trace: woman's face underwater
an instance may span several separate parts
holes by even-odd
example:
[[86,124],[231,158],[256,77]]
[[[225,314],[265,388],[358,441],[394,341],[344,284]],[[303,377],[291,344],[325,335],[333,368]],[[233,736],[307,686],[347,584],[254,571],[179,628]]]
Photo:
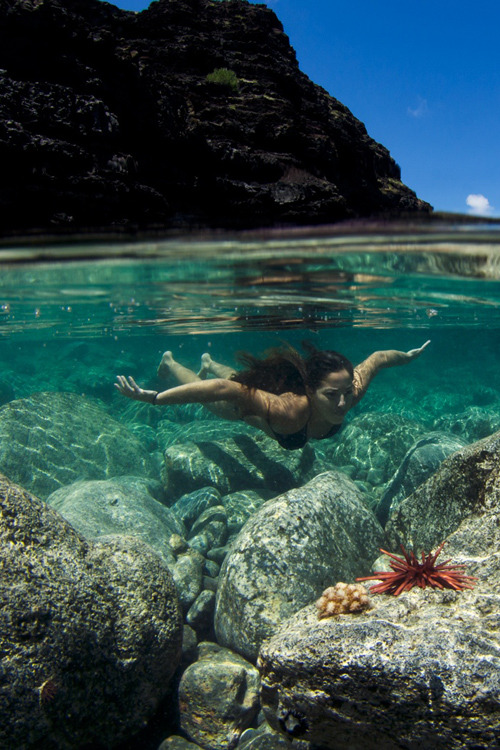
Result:
[[318,412],[325,419],[333,423],[338,423],[345,415],[352,405],[353,401],[353,382],[352,377],[345,369],[337,372],[333,372],[327,375],[320,383],[318,387],[312,394],[310,398]]

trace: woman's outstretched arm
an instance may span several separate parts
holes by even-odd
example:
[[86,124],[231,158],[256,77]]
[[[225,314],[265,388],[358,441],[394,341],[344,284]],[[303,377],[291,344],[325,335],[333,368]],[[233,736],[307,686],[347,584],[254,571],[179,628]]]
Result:
[[157,405],[170,405],[194,403],[208,405],[223,402],[234,406],[235,412],[230,418],[260,417],[267,425],[272,420],[273,429],[287,433],[300,429],[307,420],[310,408],[306,396],[298,397],[290,393],[279,396],[257,389],[249,388],[235,381],[220,378],[208,380],[201,380],[177,386],[161,392],[142,389],[132,377],[117,376],[116,388],[123,395],[131,399]]
[[114,385],[120,393],[130,399],[158,405],[167,405],[197,403],[203,404],[221,401],[239,402],[244,400],[247,395],[247,389],[237,382],[223,379],[200,380],[171,388],[161,392],[143,389],[138,385],[132,377],[117,376],[117,381]]
[[407,364],[418,358],[429,344],[431,340],[427,340],[421,347],[404,352],[396,350],[385,350],[377,351],[372,354],[365,360],[355,367],[354,374],[354,379],[355,399],[357,403],[364,395],[373,377],[382,369]]

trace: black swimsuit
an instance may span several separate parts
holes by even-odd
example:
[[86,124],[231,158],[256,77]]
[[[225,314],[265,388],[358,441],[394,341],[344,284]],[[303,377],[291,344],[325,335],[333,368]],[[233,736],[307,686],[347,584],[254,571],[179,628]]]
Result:
[[[308,441],[307,431],[309,420],[308,420],[301,430],[290,434],[280,434],[275,432],[270,426],[268,421],[268,424],[275,438],[282,448],[289,450],[296,450],[304,447]],[[343,424],[334,424],[327,434],[321,438],[322,440],[329,438],[338,432],[341,428]]]

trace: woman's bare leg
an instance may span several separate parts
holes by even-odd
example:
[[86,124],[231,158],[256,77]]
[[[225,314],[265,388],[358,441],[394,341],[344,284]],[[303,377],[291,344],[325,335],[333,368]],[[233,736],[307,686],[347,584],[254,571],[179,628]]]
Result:
[[201,379],[206,379],[209,374],[211,374],[218,378],[229,379],[236,371],[234,368],[215,362],[211,357],[209,353],[204,353],[201,357],[201,367],[198,376]]
[[[177,380],[179,384],[184,384],[194,382],[203,379],[192,371],[175,361],[171,351],[166,351],[163,355],[157,373],[160,378],[167,378],[170,374]],[[234,404],[222,401],[211,404],[204,404],[204,408],[221,418],[233,421],[240,419],[238,411]],[[220,367],[232,373],[231,368],[225,368],[221,365]]]
[[171,351],[166,351],[163,355],[157,371],[158,376],[165,379],[171,375],[177,380],[179,384],[186,384],[200,380],[200,378],[192,371],[175,361]]

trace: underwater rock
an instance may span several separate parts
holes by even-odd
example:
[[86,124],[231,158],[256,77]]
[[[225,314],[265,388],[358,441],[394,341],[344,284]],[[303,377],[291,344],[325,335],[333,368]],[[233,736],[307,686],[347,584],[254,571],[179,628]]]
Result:
[[315,454],[313,449],[307,445],[301,451],[285,451],[273,440],[262,434],[255,433],[251,436],[242,433],[226,439],[177,445],[167,448],[165,452],[164,480],[167,494],[172,498],[178,497],[182,494],[207,486],[215,487],[221,494],[250,489],[276,492],[282,492],[297,486],[310,478],[314,463]]
[[353,418],[342,430],[342,439],[324,448],[325,457],[331,465],[339,468],[352,467],[347,473],[353,480],[366,482],[373,486],[378,487],[388,481],[403,460],[406,453],[412,445],[426,430],[422,425],[395,414],[385,413],[366,413]]
[[[157,427],[157,437],[159,445],[164,449],[176,444],[195,443],[228,439],[243,434],[255,436],[255,429],[240,421],[232,422],[218,418],[206,410],[202,405],[191,404],[174,407],[168,407],[169,420],[162,418]],[[191,421],[186,422],[188,417]],[[177,418],[176,422],[172,421]]]
[[171,535],[176,534],[186,538],[186,529],[174,512],[152,497],[149,491],[148,480],[132,477],[118,477],[110,480],[82,481],[57,490],[47,498],[47,503],[53,507],[78,531],[91,541],[102,536],[117,534],[134,536],[149,544],[170,568],[175,564],[175,557],[168,542]]
[[176,735],[172,735],[162,742],[158,748],[158,750],[197,750],[201,747],[194,743],[192,743],[180,736]]
[[434,432],[426,435],[415,443],[406,454],[398,469],[385,490],[375,511],[378,519],[384,527],[388,518],[406,497],[410,495],[417,487],[425,481],[435,472],[446,457],[464,447],[465,441],[451,435],[443,433]]
[[187,737],[207,750],[230,750],[235,747],[241,732],[253,722],[259,710],[259,691],[260,685],[259,674],[256,668],[241,657],[213,643],[206,642],[199,644],[199,659],[187,668],[181,679],[179,687],[179,697],[181,726]]
[[176,562],[172,570],[173,577],[179,594],[179,598],[184,612],[186,612],[202,591],[203,581],[203,572],[204,560],[202,555],[197,551],[189,548],[185,553],[178,555]]
[[190,626],[197,632],[201,631],[203,632],[212,630],[213,620],[213,616],[215,608],[215,592],[208,590],[204,590],[200,594],[190,608],[186,616],[186,623]]
[[187,666],[196,660],[197,656],[197,645],[198,641],[196,633],[190,626],[185,623],[183,628],[182,651],[182,657],[181,666]]
[[213,506],[221,505],[221,496],[217,489],[209,486],[181,496],[171,507],[172,511],[177,515],[186,527],[189,532],[193,524],[204,511]]
[[156,466],[144,448],[124,426],[110,417],[94,403],[76,394],[44,392],[22,399],[18,399],[0,407],[0,470],[11,479],[43,499],[62,486],[84,479],[106,479],[116,476],[129,475],[151,477],[159,477]]
[[493,435],[475,443],[467,446],[445,459],[438,470],[411,495],[404,500],[390,517],[385,530],[389,544],[388,550],[398,551],[400,543],[404,543],[405,547],[428,551],[444,540],[450,533],[454,532],[462,521],[470,516],[483,514],[488,510],[498,507],[500,500],[500,431]]
[[198,550],[201,554],[206,555],[211,549],[223,546],[227,538],[227,516],[224,506],[220,505],[211,507],[204,511],[195,522],[192,527],[188,538],[189,544],[192,548]]
[[248,729],[242,734],[237,750],[290,750],[291,747],[295,750],[309,750],[310,746],[309,743],[301,743],[295,742],[293,746],[291,745],[290,741],[283,738],[276,733],[271,731],[267,724],[261,729]]
[[216,562],[220,566],[221,566],[226,556],[230,550],[232,542],[228,542],[224,547],[214,548],[210,550],[207,554],[207,558],[211,561]]
[[0,638],[2,645],[2,700],[0,704],[0,747],[5,748],[38,748],[111,747],[138,731],[152,715],[165,695],[181,655],[182,629],[181,612],[170,572],[148,545],[132,537],[116,537],[109,543],[88,542],[56,511],[4,477],[0,477],[0,598],[2,605],[0,620]]
[[264,497],[261,492],[253,490],[242,491],[227,494],[222,497],[221,502],[226,509],[228,520],[228,533],[230,537],[236,535],[241,529],[249,518],[273,495],[266,492]]
[[467,442],[473,442],[484,438],[500,430],[500,411],[496,408],[491,407],[487,408],[479,406],[470,406],[461,413],[456,413],[442,416],[435,420],[434,425],[434,429],[443,431],[460,436]]
[[371,511],[364,505],[362,494],[353,482],[339,472],[328,472],[318,476],[301,488],[290,491],[266,503],[250,518],[234,541],[221,569],[217,598],[215,625],[218,642],[254,661],[263,640],[271,636],[284,620],[310,601],[316,600],[325,588],[340,580],[350,582],[363,573],[375,558],[383,537],[383,531]]
[[[475,589],[461,592],[417,587],[397,597],[390,595],[371,595],[373,609],[355,616],[343,615],[319,621],[313,606],[308,606],[289,619],[261,649],[258,663],[262,680],[261,699],[267,722],[289,736],[288,726],[298,727],[303,738],[326,750],[348,747],[352,750],[398,750],[402,748],[424,748],[430,750],[492,749],[498,746],[500,727],[500,640],[498,627],[500,606],[500,526],[497,521],[500,490],[497,462],[494,493],[497,502],[488,502],[482,514],[467,517],[449,538],[442,556],[465,566],[467,574],[478,577]],[[482,463],[479,450],[475,457]],[[457,467],[454,457],[448,460]]]

